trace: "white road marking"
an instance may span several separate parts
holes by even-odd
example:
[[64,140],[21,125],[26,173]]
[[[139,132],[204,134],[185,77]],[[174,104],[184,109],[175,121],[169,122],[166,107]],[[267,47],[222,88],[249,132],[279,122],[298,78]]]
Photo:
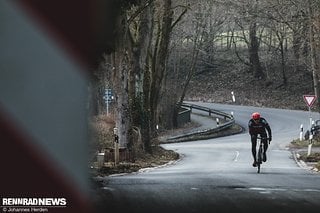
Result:
[[278,191],[287,191],[304,192],[313,192],[320,193],[320,190],[316,189],[307,189],[309,188],[303,189],[296,189],[292,188],[294,189],[277,188],[265,188],[255,187],[251,187],[249,188],[234,188],[237,190],[247,190],[258,191],[260,193],[265,194]]
[[234,159],[235,162],[238,161],[239,153],[240,155],[239,151],[236,151],[236,155]]

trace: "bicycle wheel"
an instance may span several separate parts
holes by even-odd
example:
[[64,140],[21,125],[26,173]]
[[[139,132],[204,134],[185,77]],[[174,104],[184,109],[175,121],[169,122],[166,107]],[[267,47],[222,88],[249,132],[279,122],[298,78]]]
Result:
[[262,153],[262,145],[259,146],[259,147],[257,159],[257,166],[258,170],[257,173],[260,173],[260,169],[262,162],[262,156],[263,158]]

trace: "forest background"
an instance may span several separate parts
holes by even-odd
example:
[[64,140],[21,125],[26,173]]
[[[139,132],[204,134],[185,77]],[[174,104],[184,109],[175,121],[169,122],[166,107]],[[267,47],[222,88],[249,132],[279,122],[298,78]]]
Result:
[[[219,103],[232,103],[231,92],[236,95],[236,104],[245,105],[306,110],[302,95],[312,94],[318,97],[314,110],[319,109],[320,39],[320,0],[202,0],[198,1],[186,0],[123,0],[114,1],[116,25],[111,50],[104,54],[91,80],[90,93],[91,93],[90,110],[91,144],[94,149],[102,149],[112,145],[114,141],[114,127],[116,127],[120,146],[139,153],[150,153],[159,132],[177,127],[177,116],[181,103],[186,100],[205,101]],[[107,104],[104,98],[106,89],[112,90],[111,102]]]

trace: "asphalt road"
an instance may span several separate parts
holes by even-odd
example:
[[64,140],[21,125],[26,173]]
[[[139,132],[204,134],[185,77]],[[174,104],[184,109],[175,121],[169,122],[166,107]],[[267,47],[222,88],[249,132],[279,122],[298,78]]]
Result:
[[[261,173],[257,175],[256,168],[252,167],[252,159],[250,149],[250,140],[247,130],[241,134],[226,137],[207,140],[163,145],[165,148],[175,150],[184,157],[176,163],[165,167],[146,170],[140,173],[121,176],[105,177],[106,186],[99,191],[99,208],[105,212],[160,212],[164,213],[175,212],[259,212],[320,212],[320,174],[300,167],[293,158],[291,153],[286,147],[292,139],[298,138],[301,123],[306,129],[309,125],[309,112],[263,108],[246,107],[242,106],[194,103],[227,112],[233,112],[237,123],[245,128],[252,112],[259,111],[269,122],[273,131],[273,138],[267,154],[268,161],[262,165]],[[319,119],[319,114],[313,114],[313,119]]]

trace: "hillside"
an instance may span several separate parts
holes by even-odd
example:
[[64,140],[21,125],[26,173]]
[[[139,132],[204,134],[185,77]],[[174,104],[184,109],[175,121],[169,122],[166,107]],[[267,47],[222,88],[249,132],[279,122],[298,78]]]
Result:
[[289,72],[285,74],[288,76],[288,83],[285,88],[282,84],[282,73],[267,73],[267,80],[262,80],[256,79],[244,69],[235,69],[233,66],[233,70],[213,71],[204,72],[195,75],[191,82],[187,93],[186,100],[199,101],[197,100],[219,103],[232,103],[232,97],[231,92],[234,91],[236,102],[235,104],[253,106],[279,108],[289,109],[308,110],[303,99],[303,95],[310,94],[314,94],[312,86],[312,75],[309,71]]
[[[288,73],[288,83],[287,87],[281,86],[281,76],[277,73],[273,73],[269,75],[266,81],[253,78],[251,74],[242,69],[234,69],[230,71],[232,67],[229,67],[229,70],[224,69],[224,71],[213,70],[196,74],[190,83],[187,95],[186,100],[203,101],[232,104],[231,90],[235,92],[236,98],[236,104],[243,105],[289,109],[308,110],[302,96],[308,94],[313,94],[311,73],[301,71],[296,73]],[[147,167],[152,167],[176,160],[179,156],[173,152],[165,150],[155,145],[153,153],[138,157],[134,164],[122,164],[117,167],[108,167],[106,166],[101,169],[96,171],[92,171],[94,176],[99,174],[102,175],[108,175],[116,173],[131,172]],[[110,123],[108,128],[108,120],[103,116],[94,121],[96,126],[101,132],[97,139],[102,145],[108,131],[114,124]],[[164,132],[160,135],[170,135],[181,132],[184,132],[198,124],[192,123],[181,128]]]

